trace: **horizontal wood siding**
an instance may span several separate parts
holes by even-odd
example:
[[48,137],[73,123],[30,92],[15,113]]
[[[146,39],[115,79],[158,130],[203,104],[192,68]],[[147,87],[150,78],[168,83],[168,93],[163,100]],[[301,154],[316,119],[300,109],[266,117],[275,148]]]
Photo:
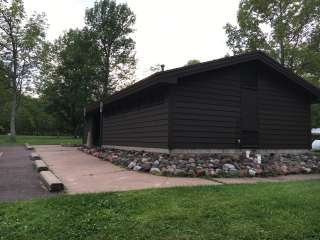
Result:
[[258,81],[259,89],[258,100],[259,98],[259,136],[260,148],[271,149],[310,149],[310,102],[305,92],[300,89],[295,88],[292,82],[290,82],[280,75],[267,68],[261,68]]
[[257,138],[258,143],[257,147],[261,149],[305,149],[310,148],[310,100],[305,92],[286,79],[280,74],[261,64],[247,65],[252,63],[246,63],[212,72],[209,72],[188,77],[180,80],[177,86],[175,86],[171,96],[172,100],[172,110],[170,144],[170,148],[195,149],[239,148],[238,139],[240,139],[241,128],[240,124],[241,108],[241,83],[240,79],[241,73],[244,67],[250,69],[249,65],[257,69],[258,74],[257,99],[257,110],[258,114],[257,125]]
[[134,109],[130,111],[113,115],[104,114],[103,125],[103,145],[129,146],[134,147],[159,148],[168,148],[168,102],[166,96],[163,103],[143,107],[139,109]]
[[239,136],[240,97],[240,84],[238,70],[235,68],[227,68],[227,69],[195,75],[180,80],[177,86],[175,86],[172,96],[173,105],[172,108],[172,128],[170,147],[178,149],[197,149],[237,148],[237,140]]

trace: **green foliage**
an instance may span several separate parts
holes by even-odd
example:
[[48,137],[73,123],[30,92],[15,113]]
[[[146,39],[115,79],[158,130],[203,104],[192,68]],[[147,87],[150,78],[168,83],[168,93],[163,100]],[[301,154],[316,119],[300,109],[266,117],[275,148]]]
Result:
[[36,70],[39,64],[39,56],[42,50],[42,46],[45,41],[45,36],[46,24],[44,16],[45,15],[33,14],[28,20],[24,10],[24,5],[22,0],[14,0],[10,1],[0,1],[0,57],[4,65],[8,70],[7,78],[10,83],[11,106],[10,129],[13,139],[16,133],[16,110],[18,109],[20,98],[23,92],[29,91],[32,86],[33,79],[37,72]]
[[227,44],[234,54],[259,49],[267,51],[272,56],[284,65],[294,70],[298,70],[301,65],[301,58],[306,44],[310,39],[312,35],[320,25],[320,0],[272,0],[268,1],[260,0],[242,0],[239,5],[238,18],[238,26],[227,24],[225,28],[228,39]]
[[187,66],[200,63],[200,60],[196,59],[192,59],[188,61],[186,65]]
[[84,107],[94,101],[99,101],[116,90],[128,84],[128,79],[132,79],[132,75],[135,68],[135,57],[134,50],[135,44],[130,36],[133,31],[132,26],[135,21],[135,16],[126,4],[118,4],[114,1],[103,0],[95,3],[94,7],[86,10],[86,27],[81,30],[70,30],[62,35],[54,44],[46,44],[41,55],[41,76],[37,84],[38,92],[45,104],[45,111],[50,113],[56,121],[57,127],[61,131],[66,131],[75,135],[82,135],[83,114]]
[[[34,98],[27,96],[22,95],[21,97],[20,106],[17,112],[17,118],[16,127],[18,132],[22,134],[43,135],[52,134],[57,135],[61,134],[65,134],[69,131],[64,128],[57,128],[59,121],[51,113],[46,112],[47,104],[43,98]],[[10,127],[10,122],[7,116],[11,115],[10,114],[10,104],[9,100],[4,104],[0,103],[1,110],[0,119],[0,134],[8,134]]]
[[8,110],[7,112],[10,102],[10,93],[8,87],[9,89],[8,71],[4,65],[0,61],[0,107],[1,111],[0,116],[0,134],[3,133],[7,133],[7,131],[5,127],[7,124],[9,120],[7,116],[11,115],[10,114]]
[[53,115],[46,111],[47,104],[43,98],[33,98],[28,96],[24,96],[19,109],[17,113],[17,128],[18,132],[22,134],[39,135],[52,134],[57,135],[62,134],[68,132],[64,129],[60,129],[57,127],[58,121]]
[[102,73],[95,88],[97,98],[102,99],[107,96],[115,90],[127,85],[130,80],[132,81],[136,64],[135,53],[135,43],[131,36],[134,31],[133,26],[135,22],[136,18],[134,14],[126,4],[118,4],[113,0],[101,0],[95,2],[94,7],[86,10],[86,26],[99,50],[99,55],[102,60],[102,66],[101,64]]
[[60,196],[34,200],[0,204],[0,227],[1,237],[6,240],[35,239],[138,239],[222,239],[242,239],[253,240],[260,239],[277,240],[320,239],[320,233],[320,186],[318,181],[306,181],[304,182],[253,184],[245,185],[206,186],[198,187],[183,187],[167,189],[157,189],[112,193],[72,195]]
[[[320,0],[272,0],[268,1],[260,0],[241,0],[238,13],[238,26],[234,26],[229,23],[224,27],[228,38],[227,44],[231,51],[235,54],[253,50],[264,50],[283,65],[289,68],[314,84],[320,87]],[[319,106],[313,106],[312,111],[312,125],[315,127],[320,127]]]
[[42,82],[41,91],[41,95],[46,103],[46,111],[52,113],[59,121],[57,128],[66,129],[75,136],[81,134],[81,127],[83,123],[83,115],[84,107],[93,100],[95,100],[94,90],[97,79],[100,77],[102,64],[94,41],[92,41],[88,32],[79,30],[70,30],[60,37],[51,48],[51,56],[56,65],[54,68],[49,69],[50,72]]

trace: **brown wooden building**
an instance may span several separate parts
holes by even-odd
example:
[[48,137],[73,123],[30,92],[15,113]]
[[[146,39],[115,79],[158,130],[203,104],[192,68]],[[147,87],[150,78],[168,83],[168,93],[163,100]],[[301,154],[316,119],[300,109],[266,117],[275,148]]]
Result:
[[104,101],[101,115],[98,103],[87,108],[86,116],[85,141],[94,144],[120,148],[168,152],[192,151],[196,152],[223,151],[242,149],[284,150],[303,150],[310,149],[311,143],[311,135],[310,104],[318,102],[320,95],[320,90],[285,68],[264,53],[258,51],[156,73],[115,94]]

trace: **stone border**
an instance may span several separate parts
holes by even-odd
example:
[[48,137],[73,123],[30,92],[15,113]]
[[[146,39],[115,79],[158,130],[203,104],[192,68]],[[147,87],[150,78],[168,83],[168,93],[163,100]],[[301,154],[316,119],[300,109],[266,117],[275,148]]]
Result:
[[[29,159],[33,161],[33,165],[35,170],[39,173],[41,182],[42,182],[49,192],[58,192],[64,190],[64,186],[63,184],[50,170],[46,163],[44,162],[39,154],[35,152],[31,152],[29,156]],[[31,147],[33,151],[34,147],[29,146],[31,145],[26,144],[26,149],[27,147]]]
[[48,191],[53,192],[58,192],[64,190],[64,186],[62,182],[50,171],[41,171],[40,174],[40,178],[48,190]]
[[34,168],[39,172],[44,171],[48,171],[48,167],[45,162],[44,162],[41,160],[35,160],[33,163]]
[[33,161],[37,160],[41,160],[41,158],[39,154],[35,152],[32,152],[31,154],[30,152],[29,159]]
[[136,171],[147,172],[157,175],[184,177],[207,177],[211,178],[222,177],[264,177],[294,174],[320,173],[320,156],[309,151],[299,154],[268,153],[262,154],[256,152],[256,150],[250,151],[240,152],[232,154],[222,153],[198,154],[191,153],[179,154],[172,154],[130,150],[122,150],[110,148],[89,148],[84,146],[77,149],[111,163]]
[[34,147],[30,145],[27,143],[24,144],[26,149],[29,150],[34,150]]

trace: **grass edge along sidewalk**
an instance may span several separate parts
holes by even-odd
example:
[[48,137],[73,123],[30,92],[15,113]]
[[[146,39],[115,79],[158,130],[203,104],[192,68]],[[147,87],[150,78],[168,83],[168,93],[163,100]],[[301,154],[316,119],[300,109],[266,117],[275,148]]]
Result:
[[0,135],[0,145],[10,145],[23,144],[27,143],[31,145],[49,145],[70,144],[79,144],[83,143],[81,138],[76,138],[69,136],[34,136],[20,135],[16,137],[16,142],[12,142],[9,137],[10,136],[4,135]]
[[109,193],[69,195],[11,203],[0,203],[0,232],[3,239],[129,239],[289,239],[320,239],[320,182],[312,179],[312,181],[277,183],[263,183],[248,185],[234,185],[183,187]]

